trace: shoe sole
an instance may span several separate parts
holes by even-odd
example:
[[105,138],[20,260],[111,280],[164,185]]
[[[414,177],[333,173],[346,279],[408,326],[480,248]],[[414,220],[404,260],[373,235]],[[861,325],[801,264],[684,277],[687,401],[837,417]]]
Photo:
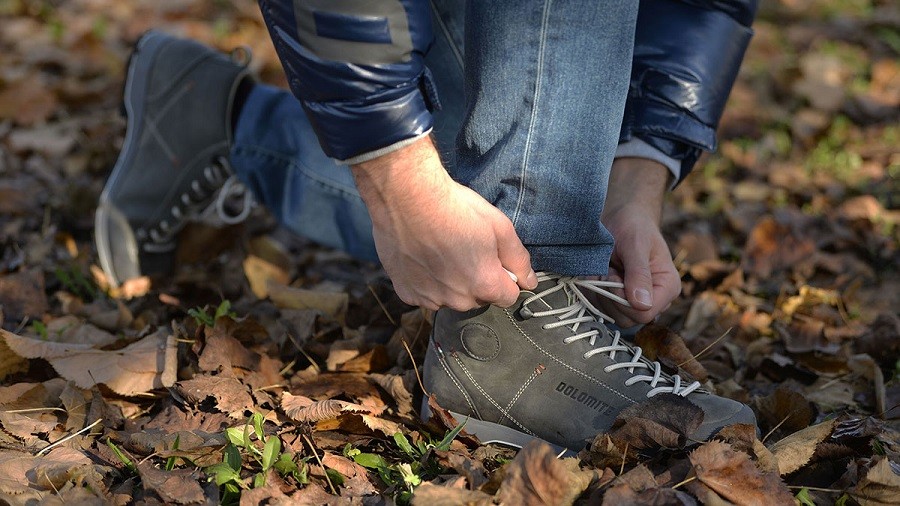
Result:
[[[110,188],[114,186],[121,173],[120,168],[131,159],[135,148],[133,140],[137,127],[143,122],[144,104],[135,98],[146,96],[146,78],[153,61],[151,57],[143,58],[137,57],[146,52],[148,56],[156,52],[166,41],[167,37],[158,32],[150,31],[140,37],[129,60],[123,95],[123,106],[126,117],[126,133],[123,148],[100,197],[100,204],[95,215],[95,240],[101,267],[108,277],[111,286],[116,287],[123,281],[116,271],[112,256],[111,239],[108,223],[111,219],[124,224],[123,230],[131,230],[124,216],[105,205],[109,200],[108,195]],[[134,264],[139,265],[137,242],[133,236],[129,240],[128,253]]]
[[[519,449],[536,440],[548,444],[559,457],[575,457],[577,453],[567,448],[503,425],[485,421],[452,411],[448,412],[460,423],[464,423],[464,430],[468,433],[476,436],[482,444],[499,444]],[[431,411],[427,397],[422,400],[421,417],[424,422],[431,418]]]

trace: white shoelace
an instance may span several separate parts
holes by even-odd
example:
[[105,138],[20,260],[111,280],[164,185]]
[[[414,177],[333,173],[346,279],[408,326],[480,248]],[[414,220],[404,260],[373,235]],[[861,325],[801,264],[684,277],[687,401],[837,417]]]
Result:
[[[526,317],[542,317],[555,316],[559,321],[542,325],[544,329],[568,327],[575,333],[582,323],[615,323],[613,319],[596,308],[587,298],[581,289],[596,293],[624,305],[629,306],[628,301],[609,291],[608,288],[624,288],[623,283],[593,280],[587,280],[547,273],[538,273],[538,282],[556,280],[556,285],[527,298],[523,303],[522,315]],[[604,367],[606,373],[621,369],[627,369],[633,376],[624,382],[627,387],[639,382],[648,382],[652,388],[647,394],[648,398],[664,392],[685,396],[700,388],[701,384],[696,381],[688,385],[683,385],[680,375],[669,375],[662,372],[659,362],[650,360],[642,356],[642,349],[637,346],[631,346],[621,341],[621,336],[618,330],[612,333],[612,343],[606,346],[596,346],[596,339],[601,333],[599,329],[593,328],[566,338],[563,343],[570,344],[581,339],[589,339],[589,344],[596,347],[584,353],[586,359],[598,354],[605,353],[614,361],[618,352],[627,355],[626,360]],[[560,290],[574,296],[571,304],[565,307],[534,312],[528,305]],[[652,375],[635,373],[639,369],[652,372]]]

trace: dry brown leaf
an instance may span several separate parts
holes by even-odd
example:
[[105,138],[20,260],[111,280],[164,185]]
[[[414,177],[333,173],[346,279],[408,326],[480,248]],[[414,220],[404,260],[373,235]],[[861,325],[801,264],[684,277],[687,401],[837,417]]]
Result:
[[386,436],[392,436],[398,433],[402,433],[401,427],[398,423],[375,416],[363,414],[361,416],[362,420],[369,429],[380,432]]
[[195,404],[199,404],[208,397],[213,397],[216,401],[216,408],[234,418],[244,418],[244,411],[254,409],[255,404],[246,386],[234,377],[220,376],[199,375],[189,380],[177,382],[177,387],[179,391],[186,399]]
[[89,475],[93,468],[92,461],[82,452],[66,447],[59,447],[52,450],[46,455],[38,457],[28,454],[0,449],[0,467],[3,471],[0,475],[0,491],[7,493],[18,495],[36,491],[43,492],[61,488],[68,481],[72,479],[95,478]]
[[59,422],[54,415],[46,415],[51,420],[42,420],[41,414],[35,413],[23,414],[0,411],[0,426],[8,433],[18,438],[26,441],[26,444],[32,444],[36,439],[34,437],[40,434],[47,434],[55,430]]
[[[439,405],[435,395],[431,393],[428,397],[427,403],[431,414],[427,422],[434,428],[435,432],[442,433],[453,430],[465,421],[457,421],[450,412]],[[457,439],[469,446],[481,446],[480,442],[474,435],[470,434],[464,429],[458,433]]]
[[815,452],[817,445],[831,435],[835,424],[835,420],[829,420],[796,432],[775,443],[770,449],[777,461],[779,474],[786,475],[798,470],[808,463]]
[[73,382],[81,388],[90,388],[98,384],[103,384],[120,395],[134,395],[147,392],[153,389],[170,386],[175,383],[177,365],[175,340],[163,328],[119,350],[107,351],[93,349],[91,345],[49,342],[25,338],[0,329],[0,335],[15,353],[26,358],[41,358],[47,360],[61,377]]
[[281,266],[272,263],[255,255],[251,254],[244,259],[243,264],[244,273],[250,285],[251,290],[259,299],[263,299],[267,297],[269,293],[269,286],[273,285],[286,286],[290,281],[290,277],[288,272]]
[[435,454],[440,464],[446,467],[454,469],[458,473],[465,478],[469,488],[473,490],[478,490],[483,485],[489,481],[488,473],[483,464],[482,461],[471,457],[458,451],[453,450],[447,451],[435,450]]
[[338,340],[331,344],[326,362],[327,371],[337,371],[340,365],[359,356],[361,352],[361,348],[365,345],[364,337],[360,335],[351,339]]
[[[7,408],[6,404],[10,403],[19,399],[27,392],[41,384],[33,383],[17,383],[12,385],[0,387],[0,406]],[[4,341],[0,341],[1,345]]]
[[656,360],[681,368],[697,380],[704,382],[708,379],[708,374],[705,368],[696,359],[693,354],[686,346],[681,336],[664,326],[651,323],[641,328],[635,337],[635,343],[642,348],[649,359]]
[[774,392],[765,397],[754,399],[757,407],[760,427],[763,431],[768,431],[777,427],[785,433],[791,433],[808,427],[813,421],[815,417],[815,409],[801,393],[795,391],[784,385],[779,385]]
[[742,263],[746,270],[761,278],[768,277],[773,273],[787,268],[816,251],[815,242],[800,233],[801,227],[792,221],[793,215],[789,215],[778,219],[768,216],[761,219],[751,231],[745,247]]
[[272,284],[268,288],[268,294],[277,307],[287,309],[315,309],[339,322],[344,321],[349,302],[349,297],[347,293],[337,292],[316,291]]
[[391,365],[384,346],[382,345],[375,345],[372,349],[365,353],[344,362],[337,367],[337,370],[344,372],[353,372],[364,373],[379,372],[387,370]]
[[900,464],[891,462],[889,458],[882,456],[875,456],[874,463],[853,489],[848,492],[863,506],[894,504],[900,504]]
[[301,379],[292,384],[292,391],[297,392],[316,400],[322,400],[337,397],[347,398],[366,407],[374,413],[381,413],[386,407],[378,389],[374,387],[364,374],[352,373],[323,373],[314,376],[310,379]]
[[13,83],[0,91],[0,119],[11,119],[20,125],[29,126],[47,120],[59,105],[56,95],[47,88],[38,74],[33,74],[28,77]]
[[165,471],[157,469],[149,462],[145,460],[137,464],[137,468],[144,490],[154,492],[168,504],[194,504],[206,502],[205,494],[199,483],[201,476],[198,471],[190,469],[174,469],[170,471]]
[[336,418],[340,415],[346,413],[354,413],[365,414],[370,413],[371,409],[359,404],[333,399],[317,401],[304,396],[296,396],[284,391],[282,395],[281,406],[287,416],[298,422],[314,422]]
[[387,374],[369,374],[368,379],[382,388],[393,398],[397,405],[397,411],[400,416],[414,416],[413,397],[407,388],[403,376]]
[[668,488],[656,487],[646,488],[639,491],[636,491],[623,484],[619,484],[608,489],[604,495],[602,504],[606,506],[618,506],[624,504],[657,505],[695,505],[696,501],[686,493],[681,491]]
[[445,487],[426,482],[416,488],[412,501],[412,506],[488,506],[493,504],[493,498],[483,492],[475,490],[469,490],[462,488],[455,488]]
[[266,482],[264,486],[242,491],[240,498],[239,506],[250,506],[269,505],[276,506],[296,504],[317,504],[311,503],[296,502],[292,500],[282,491],[281,486],[282,481],[271,468],[266,475]]
[[60,399],[67,413],[66,424],[66,430],[72,432],[82,429],[85,425],[88,405],[88,401],[91,397],[90,392],[86,392],[76,387],[71,384],[67,384],[65,389],[60,393]]
[[110,332],[101,329],[89,323],[85,323],[82,319],[72,315],[67,315],[57,318],[55,318],[46,323],[47,334],[50,341],[58,343],[66,343],[90,345],[93,348],[99,349],[117,342],[119,338]]
[[547,443],[535,440],[524,447],[507,467],[503,481],[498,492],[498,497],[503,504],[528,505],[542,505],[546,504],[561,505],[571,504],[587,487],[595,475],[594,471],[584,471],[580,470],[576,459],[559,459]]
[[29,270],[0,276],[0,306],[2,306],[4,315],[6,319],[19,321],[27,317],[39,319],[48,309],[48,303],[45,293],[44,276],[42,270]]
[[624,447],[620,449],[608,434],[602,433],[596,435],[594,439],[588,447],[578,454],[585,462],[598,469],[618,466],[625,462]]
[[793,505],[793,496],[778,476],[772,473],[761,473],[745,453],[735,451],[726,443],[714,441],[704,444],[689,454],[689,459],[699,480],[722,497],[740,505],[758,505],[763,506],[784,504]]
[[236,367],[250,371],[258,369],[261,358],[259,354],[248,350],[240,341],[222,331],[222,327],[218,325],[212,328],[206,327],[206,341],[198,361],[200,369],[208,372],[225,371],[228,376],[232,374],[231,368]]
[[[5,340],[0,339],[0,381],[4,380],[7,376],[21,372],[27,371],[28,365],[28,360],[17,355],[6,345]],[[4,402],[1,399],[0,403]]]
[[626,446],[631,450],[653,450],[661,448],[676,448],[684,446],[688,438],[703,422],[703,410],[683,397],[671,394],[660,394],[642,402],[628,407],[619,414],[607,434],[622,452]]

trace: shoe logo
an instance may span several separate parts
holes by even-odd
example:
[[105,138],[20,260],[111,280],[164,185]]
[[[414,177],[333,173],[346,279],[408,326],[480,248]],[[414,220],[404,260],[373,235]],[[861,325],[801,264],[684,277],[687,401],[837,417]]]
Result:
[[606,416],[612,416],[615,412],[614,408],[608,404],[585,392],[575,387],[564,382],[560,382],[555,389],[555,391],[568,397]]
[[480,361],[491,361],[499,355],[501,346],[498,337],[490,327],[479,323],[470,323],[461,330],[460,337],[461,343],[467,354],[473,358]]

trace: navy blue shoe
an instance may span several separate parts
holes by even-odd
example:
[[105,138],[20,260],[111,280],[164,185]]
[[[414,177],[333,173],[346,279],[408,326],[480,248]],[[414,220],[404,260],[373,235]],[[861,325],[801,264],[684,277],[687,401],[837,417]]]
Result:
[[247,66],[195,42],[177,38],[152,30],[139,40],[128,64],[124,93],[124,107],[127,118],[126,136],[121,152],[102,193],[95,217],[95,238],[101,266],[113,287],[130,278],[169,272],[174,264],[177,233],[191,220],[225,224],[236,223],[245,219],[252,205],[251,194],[235,177],[228,161],[234,99],[241,81],[251,79]]

